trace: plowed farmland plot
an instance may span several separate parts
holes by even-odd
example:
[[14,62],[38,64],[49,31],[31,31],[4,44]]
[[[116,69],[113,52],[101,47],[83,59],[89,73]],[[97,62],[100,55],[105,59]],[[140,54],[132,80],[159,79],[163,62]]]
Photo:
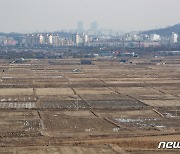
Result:
[[45,101],[40,104],[40,108],[53,109],[74,109],[87,108],[89,107],[84,101],[80,100],[81,101],[72,100],[53,100],[49,101]]
[[180,100],[178,97],[177,99],[167,100],[141,100],[142,102],[149,106],[160,107],[170,107],[175,106],[180,107]]
[[118,100],[112,101],[114,100],[109,101],[103,100],[105,101],[100,101],[96,100],[98,101],[87,101],[88,104],[93,108],[104,108],[113,109],[132,108],[140,108],[148,106],[143,103],[139,101],[131,100]]
[[50,146],[51,147],[47,146],[45,147],[41,146],[37,147],[38,146],[32,147],[27,147],[21,148],[23,147],[11,148],[0,148],[0,153],[3,154],[27,154],[31,153],[40,154],[116,154],[109,146],[101,145],[97,146],[95,145],[93,146],[54,146],[56,147]]
[[49,97],[50,96],[46,97],[47,96],[41,97],[39,98],[40,104],[40,108],[49,109],[80,109],[89,108],[88,104],[75,95],[57,95],[59,96],[51,97],[53,96]]
[[74,135],[78,134],[85,135],[95,135],[99,134],[100,135],[114,132],[112,131],[118,127],[114,125],[101,118],[97,118],[93,115],[88,112],[90,111],[85,111],[87,112],[86,115],[84,111],[74,111],[71,115],[70,112],[72,111],[69,111],[69,114],[64,112],[64,114],[61,112],[55,112],[51,111],[53,112],[41,112],[42,114],[43,119],[45,127],[50,135],[68,135]]
[[121,110],[123,111],[116,110],[106,111],[98,110],[94,110],[94,111],[99,117],[110,118],[128,118],[126,119],[131,118],[144,118],[142,117],[147,118],[160,118],[160,117],[157,113],[152,110]]
[[179,132],[180,130],[180,120],[174,119],[169,120],[165,118],[115,118],[114,120],[122,125],[132,128],[142,129],[147,130],[160,130],[165,132],[166,131],[174,131],[172,132],[176,131]]
[[165,108],[159,109],[158,110],[164,117],[171,118],[179,118],[180,116],[180,109],[176,107],[174,107],[170,109]]
[[0,102],[13,102],[11,101],[16,102],[35,102],[37,99],[37,97],[33,96],[0,96]]
[[31,88],[0,88],[0,96],[24,96],[22,95],[28,96],[26,95],[31,96],[33,95],[33,89]]
[[134,108],[142,108],[148,106],[142,102],[139,101],[131,98],[127,96],[118,94],[86,94],[80,94],[81,98],[90,106],[93,108],[98,108],[111,109]]
[[40,130],[42,126],[39,118],[36,112],[19,112],[15,111],[13,112],[1,112],[0,115],[0,138],[4,138],[19,137],[28,137],[41,136]]
[[105,94],[103,95],[108,94],[115,94],[113,91],[105,87],[100,87],[102,88],[74,88],[77,94],[81,95],[82,94]]
[[36,108],[36,106],[35,102],[0,102],[0,109],[29,109]]
[[81,98],[86,101],[102,100],[110,100],[108,101],[115,100],[128,99],[128,97],[124,95],[114,94],[80,94]]

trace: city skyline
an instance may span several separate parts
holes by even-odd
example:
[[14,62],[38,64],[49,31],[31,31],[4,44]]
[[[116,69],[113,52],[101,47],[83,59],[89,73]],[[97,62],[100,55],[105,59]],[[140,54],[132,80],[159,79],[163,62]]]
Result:
[[98,23],[100,29],[111,29],[115,31],[122,32],[145,30],[164,27],[175,24],[180,23],[180,12],[178,8],[180,4],[179,0],[116,0],[96,0],[98,1],[93,0],[89,1],[77,0],[76,1],[70,0],[65,1],[59,0],[18,0],[10,1],[12,0],[5,0],[7,1],[0,0],[0,17],[1,19],[0,32],[15,32],[26,33],[37,32],[58,31],[64,29],[77,29],[77,22],[82,20],[84,29],[90,29],[91,23],[96,22]]

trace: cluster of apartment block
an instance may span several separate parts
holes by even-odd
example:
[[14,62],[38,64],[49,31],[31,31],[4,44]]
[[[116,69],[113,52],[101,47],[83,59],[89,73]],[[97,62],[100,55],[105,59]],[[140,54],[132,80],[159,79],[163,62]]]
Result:
[[29,45],[29,46],[40,45],[52,45],[59,46],[60,44],[60,37],[58,35],[46,34],[42,35],[44,34],[30,34],[26,36],[23,43]]

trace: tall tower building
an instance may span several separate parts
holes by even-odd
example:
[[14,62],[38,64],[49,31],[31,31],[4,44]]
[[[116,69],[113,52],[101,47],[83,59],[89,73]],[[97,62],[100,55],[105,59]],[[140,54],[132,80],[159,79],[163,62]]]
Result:
[[80,34],[84,33],[83,32],[83,23],[84,22],[80,21],[77,23],[77,32]]
[[92,22],[91,25],[91,30],[94,35],[96,35],[98,30],[98,23],[96,22]]

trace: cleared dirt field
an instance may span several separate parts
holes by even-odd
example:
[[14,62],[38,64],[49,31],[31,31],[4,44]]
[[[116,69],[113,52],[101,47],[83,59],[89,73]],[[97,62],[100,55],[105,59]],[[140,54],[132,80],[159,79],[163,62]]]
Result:
[[107,88],[88,88],[84,87],[86,88],[74,88],[77,94],[81,95],[82,94],[93,94],[91,95],[96,94],[104,95],[107,94],[115,94],[113,91]]
[[1,102],[0,104],[0,108],[3,109],[29,109],[36,108],[36,106],[35,102]]
[[70,100],[66,100],[50,99],[52,100],[47,100],[43,101],[41,100],[40,104],[40,108],[53,109],[77,109],[75,110],[89,108],[90,106],[86,103],[83,101],[78,99]]
[[46,96],[51,95],[49,96],[54,95],[64,95],[62,94],[67,95],[73,95],[74,93],[71,88],[38,88],[34,91],[36,91],[36,95],[41,96]]
[[129,97],[124,95],[116,94],[80,94],[82,95],[78,95],[84,100],[87,101],[102,100],[107,100],[105,101],[110,100],[118,100],[125,99],[123,100],[129,99]]
[[124,118],[146,118],[150,117],[152,118],[156,118],[161,117],[158,114],[151,110],[137,110],[127,111],[129,110],[123,111],[118,111],[116,110],[107,112],[103,111],[97,111],[99,110],[95,111],[98,116],[101,117],[106,117],[117,118],[115,117]]
[[80,59],[30,59],[26,60],[20,64],[11,64],[6,60],[0,60],[0,153],[9,154],[20,154],[33,153],[37,154],[50,153],[85,153],[105,153],[109,154],[118,153],[175,153],[178,151],[170,150],[157,150],[158,142],[166,140],[179,141],[180,129],[180,61],[180,57],[159,57],[162,63],[157,63],[157,58],[137,58],[129,59],[132,63],[121,63],[114,59],[108,60],[96,59],[92,59],[94,65],[81,65]]
[[162,93],[157,90],[153,89],[149,87],[144,88],[146,87],[121,87],[123,88],[119,87],[115,89],[120,93],[125,94],[127,94],[132,96],[136,96],[139,95],[137,96],[142,95],[161,95]]
[[114,132],[112,131],[118,127],[114,125],[101,118],[98,118],[88,111],[72,111],[72,114],[70,110],[69,112],[41,112],[42,120],[43,118],[45,128],[48,135],[56,137],[59,136],[75,136],[79,135],[82,136],[86,134],[87,135],[101,135]]
[[0,89],[0,96],[14,96],[14,95],[18,96],[29,95],[33,95],[33,89],[29,88],[2,88],[4,89]]
[[41,122],[37,113],[38,112],[32,111],[25,111],[21,112],[15,111],[7,111],[5,112],[1,112],[0,115],[0,138],[18,138],[32,136],[36,137],[41,136],[40,129],[42,127]]
[[150,106],[155,106],[153,107],[160,106],[180,106],[180,99],[175,99],[177,100],[172,99],[174,100],[141,100],[141,101]]
[[113,101],[114,100],[106,101],[85,101],[93,108],[100,108],[104,109],[102,108],[111,109],[130,108],[142,108],[147,106],[143,103],[142,102],[130,99],[124,99],[126,100],[121,99],[123,100],[119,100]]
[[8,95],[10,96],[5,95],[7,96],[4,95],[2,96],[0,96],[0,102],[13,102],[11,101],[16,102],[29,102],[27,101],[32,102],[36,102],[37,98],[36,96],[24,96],[20,95],[18,96],[14,96]]
[[0,153],[3,154],[28,154],[32,153],[39,154],[117,154],[112,149],[107,146],[99,145],[101,146],[66,146],[46,147],[48,146],[40,147],[33,147],[15,148],[0,148]]

